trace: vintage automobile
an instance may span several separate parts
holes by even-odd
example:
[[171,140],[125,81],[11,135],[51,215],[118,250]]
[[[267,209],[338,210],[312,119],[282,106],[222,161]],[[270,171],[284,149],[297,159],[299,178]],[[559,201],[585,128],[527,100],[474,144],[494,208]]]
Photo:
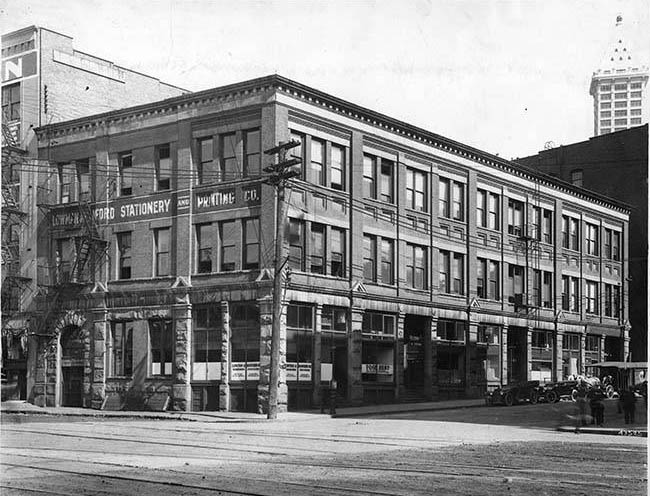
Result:
[[608,398],[618,397],[619,393],[628,388],[632,388],[638,394],[642,396],[647,396],[647,375],[648,369],[647,362],[605,361],[588,365],[586,370],[594,375],[602,378],[602,386],[605,393]]
[[575,401],[578,391],[578,380],[568,380],[566,381],[561,381],[548,383],[543,386],[543,395],[548,403],[554,403],[560,400],[561,397],[569,397]]
[[486,399],[486,404],[489,405],[503,404],[509,406],[522,401],[528,401],[532,404],[536,404],[539,400],[542,389],[539,384],[539,380],[516,383],[498,388],[487,394]]

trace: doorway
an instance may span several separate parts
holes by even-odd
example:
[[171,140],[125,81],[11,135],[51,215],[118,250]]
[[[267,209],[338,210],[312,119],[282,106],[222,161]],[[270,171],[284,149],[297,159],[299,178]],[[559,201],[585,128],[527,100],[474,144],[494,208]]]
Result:
[[62,367],[62,406],[71,407],[83,407],[83,385],[84,367],[74,366],[72,367]]
[[428,318],[412,315],[406,315],[404,323],[404,385],[406,390],[411,391],[423,392],[424,384],[425,340],[425,330],[430,327]]
[[507,384],[527,381],[527,328],[509,327],[507,338]]

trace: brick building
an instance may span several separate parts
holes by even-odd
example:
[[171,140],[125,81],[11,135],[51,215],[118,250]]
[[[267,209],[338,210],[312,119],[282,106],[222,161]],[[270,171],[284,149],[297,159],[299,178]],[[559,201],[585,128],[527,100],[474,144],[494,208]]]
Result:
[[142,103],[155,101],[187,92],[149,76],[120,67],[109,61],[75,50],[71,37],[41,27],[31,26],[2,35],[2,136],[3,142],[2,165],[2,292],[3,338],[2,371],[17,387],[12,396],[24,398],[33,386],[33,378],[27,376],[28,335],[33,332],[30,325],[36,292],[37,264],[34,246],[36,242],[36,228],[42,216],[38,208],[39,196],[45,192],[36,188],[38,167],[36,138],[33,129],[43,125]]
[[[272,317],[275,216],[273,188],[263,182],[261,170],[273,159],[262,152],[290,138],[302,143],[295,153],[302,158],[302,177],[292,181],[285,227],[286,247],[281,331],[280,408],[302,408],[319,404],[322,388],[335,379],[340,401],[348,404],[481,396],[489,388],[515,380],[552,380],[583,372],[589,363],[626,354],[628,209],[615,201],[534,172],[526,172],[507,161],[276,75],[39,128],[40,156],[52,165],[41,173],[41,182],[51,193],[47,223],[39,232],[38,257],[47,293],[32,401],[38,404],[79,404],[96,408],[143,407],[147,401],[181,410],[264,410],[267,405]],[[84,181],[66,181],[66,171],[88,163],[89,177]],[[89,252],[106,250],[107,257],[88,258]]]
[[518,159],[517,162],[573,184],[624,202],[631,205],[629,227],[629,267],[630,279],[627,287],[629,291],[629,317],[631,345],[631,358],[635,361],[647,361],[648,272],[648,124],[629,129],[591,138],[588,140],[541,151],[536,155]]

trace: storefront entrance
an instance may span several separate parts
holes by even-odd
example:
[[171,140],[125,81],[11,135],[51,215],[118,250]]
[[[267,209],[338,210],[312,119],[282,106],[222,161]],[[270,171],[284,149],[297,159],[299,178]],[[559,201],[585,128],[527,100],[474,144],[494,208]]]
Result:
[[82,329],[75,325],[66,327],[62,330],[60,339],[61,353],[61,405],[71,407],[83,407],[84,373],[84,342],[85,338]]
[[429,321],[426,317],[412,316],[410,315],[405,317],[404,328],[404,385],[407,392],[414,392],[423,393],[424,378],[425,342],[424,343],[425,331],[429,326]]
[[507,361],[508,359],[507,380],[508,384],[527,380],[527,329],[512,326],[508,328],[507,345]]
[[83,377],[84,367],[75,366],[73,367],[62,367],[62,406],[73,407],[83,407]]

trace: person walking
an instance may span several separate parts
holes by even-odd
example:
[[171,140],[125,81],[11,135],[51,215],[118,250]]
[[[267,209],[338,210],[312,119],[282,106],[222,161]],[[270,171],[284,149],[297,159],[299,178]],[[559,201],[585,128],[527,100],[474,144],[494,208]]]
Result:
[[635,421],[635,408],[636,398],[634,393],[632,389],[628,387],[620,394],[619,402],[623,411],[625,424],[633,424]]
[[593,388],[589,393],[590,400],[591,418],[592,416],[591,424],[593,425],[602,426],[604,422],[604,405],[602,401],[603,397],[603,393],[597,388]]

